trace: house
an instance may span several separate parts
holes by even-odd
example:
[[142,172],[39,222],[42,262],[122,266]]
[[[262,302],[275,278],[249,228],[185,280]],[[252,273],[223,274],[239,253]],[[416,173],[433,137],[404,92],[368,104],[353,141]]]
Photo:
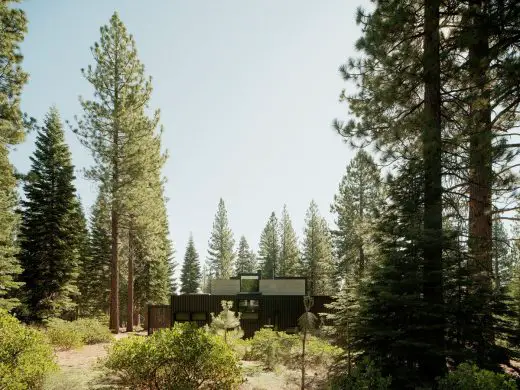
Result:
[[[241,327],[244,332],[244,337],[252,337],[255,331],[265,326],[269,326],[276,330],[292,331],[296,329],[299,316],[305,312],[303,298],[307,292],[306,286],[307,282],[305,277],[276,277],[272,279],[262,279],[260,272],[241,274],[230,279],[221,279],[211,280],[211,294],[194,294],[172,295],[169,314],[172,318],[167,321],[155,321],[153,313],[149,313],[149,334],[155,329],[170,325],[176,322],[194,322],[201,326],[211,323],[211,313],[217,314],[222,310],[221,300],[233,301],[233,310],[241,312]],[[328,311],[324,305],[333,301],[329,296],[315,296],[311,311],[317,315]]]

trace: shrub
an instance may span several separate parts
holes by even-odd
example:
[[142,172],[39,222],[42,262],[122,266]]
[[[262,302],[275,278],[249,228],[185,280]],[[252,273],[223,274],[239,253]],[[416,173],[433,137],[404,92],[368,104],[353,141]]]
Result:
[[56,348],[60,350],[67,350],[79,347],[83,345],[83,339],[79,329],[75,325],[73,322],[63,320],[56,318],[49,319],[46,324],[46,333],[50,343]]
[[83,318],[76,321],[72,322],[72,324],[77,330],[81,334],[82,342],[86,344],[94,344],[113,341],[113,336],[108,327],[104,325],[99,321],[95,319],[91,318]]
[[[312,336],[311,337],[307,336],[306,357],[306,363],[312,366],[329,366],[333,363],[342,355],[343,351],[342,349],[338,347],[333,345],[327,340],[318,337]],[[298,354],[301,354],[301,342],[298,348]]]
[[105,366],[113,373],[118,376],[124,386],[136,389],[147,389],[152,388],[161,390],[180,389],[236,389],[241,381],[241,373],[236,356],[230,348],[221,337],[207,333],[204,329],[198,328],[191,324],[177,324],[171,329],[165,329],[155,332],[147,338],[136,336],[117,341],[110,350]]
[[84,344],[93,344],[112,341],[113,337],[109,329],[98,320],[91,318],[84,318],[74,321],[67,321],[56,318],[52,318],[46,322],[46,334],[51,344],[56,348],[60,350],[68,350],[74,348],[80,347]]
[[269,329],[263,328],[254,333],[254,337],[250,339],[251,348],[246,357],[249,360],[257,360],[262,362],[269,370],[273,370],[278,364],[288,365],[294,357],[293,349],[300,343],[299,337],[296,335],[290,335],[284,332],[279,332]]
[[18,390],[33,389],[38,389],[42,388],[45,377],[48,373],[57,369],[54,359],[52,350],[42,334],[36,330],[30,328],[23,325],[16,319],[1,308],[0,311],[0,389]]
[[504,374],[496,373],[488,370],[480,369],[475,365],[471,365],[467,363],[461,363],[456,369],[452,371],[445,377],[439,381],[439,389],[444,390],[513,390],[517,389],[515,381],[511,378]]
[[[245,358],[249,360],[256,360],[260,361],[270,370],[274,369],[276,365],[281,364],[290,368],[297,368],[301,366],[302,342],[299,335],[291,335],[284,332],[277,332],[270,329],[263,328],[255,333],[254,337],[249,340],[250,348],[246,353]],[[331,345],[328,341],[318,337],[307,335],[306,354],[306,364],[313,366],[323,365],[328,366],[334,362],[343,352],[341,348]]]
[[367,389],[374,390],[385,390],[390,389],[391,381],[392,383],[391,377],[383,377],[378,367],[372,362],[366,359],[352,369],[350,375],[344,372],[339,375],[334,376],[329,383],[329,390],[363,390]]

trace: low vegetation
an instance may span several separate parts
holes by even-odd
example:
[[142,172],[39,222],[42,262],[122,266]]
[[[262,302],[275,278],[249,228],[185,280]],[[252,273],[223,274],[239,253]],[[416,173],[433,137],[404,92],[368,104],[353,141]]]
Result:
[[451,372],[444,378],[439,381],[439,390],[516,390],[517,386],[514,379],[504,374],[497,373],[483,369],[479,369],[476,365],[472,365],[468,363],[462,363],[455,370]]
[[[293,335],[268,329],[261,329],[255,333],[254,337],[248,340],[249,348],[244,357],[247,360],[257,360],[262,362],[268,370],[274,370],[278,364],[293,369],[300,368],[302,349],[302,342],[299,335]],[[322,367],[330,366],[342,353],[342,349],[331,345],[328,341],[316,336],[312,336],[308,335],[306,343],[306,364],[313,367],[324,366]]]
[[23,325],[15,318],[0,308],[0,389],[17,390],[23,390],[30,389],[37,390],[42,388],[44,380],[47,374],[57,369],[54,359],[52,349],[42,334],[36,330]]
[[119,378],[121,385],[136,389],[151,389],[164,390],[183,389],[187,390],[196,389],[213,389],[217,390],[236,389],[242,381],[242,374],[237,357],[224,341],[222,337],[208,333],[202,328],[198,328],[190,324],[176,324],[173,328],[161,330],[148,337],[130,337],[117,341],[110,350],[105,366],[113,374]]
[[56,318],[47,321],[45,332],[51,344],[58,350],[67,350],[80,347],[85,344],[93,344],[111,341],[113,337],[108,328],[96,319],[91,319],[87,318],[74,321],[67,321]]

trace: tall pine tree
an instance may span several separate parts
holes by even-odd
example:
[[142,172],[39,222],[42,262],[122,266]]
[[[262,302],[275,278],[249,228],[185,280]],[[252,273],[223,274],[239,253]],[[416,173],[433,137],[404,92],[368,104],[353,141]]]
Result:
[[275,214],[273,211],[260,237],[258,256],[261,264],[263,278],[270,278],[274,279],[275,277],[280,275],[279,262],[280,251],[278,230],[278,222]]
[[0,6],[0,61],[1,65],[0,70],[0,308],[11,309],[19,304],[19,300],[15,296],[15,292],[21,285],[15,278],[21,273],[21,267],[16,256],[18,249],[15,239],[17,233],[19,220],[14,211],[17,203],[16,190],[16,181],[13,168],[9,161],[9,147],[21,142],[24,137],[24,129],[23,116],[20,109],[20,98],[23,85],[27,82],[28,75],[21,69],[21,63],[23,59],[19,46],[23,40],[27,29],[27,21],[24,11],[14,7],[11,1],[1,1]]
[[188,293],[196,293],[200,287],[201,277],[201,273],[199,261],[199,256],[196,250],[192,235],[191,234],[188,243],[185,254],[183,266],[181,272],[181,293],[187,294]]
[[374,256],[374,251],[370,244],[370,238],[373,225],[377,219],[382,203],[382,187],[379,169],[370,155],[363,150],[359,150],[347,167],[346,172],[340,183],[338,193],[335,195],[331,210],[335,215],[336,228],[332,231],[335,253],[339,263],[339,271],[343,279],[350,273],[361,277]]
[[256,271],[256,257],[254,251],[251,250],[247,241],[245,237],[241,236],[237,253],[237,258],[235,268],[235,274],[237,275],[243,273],[252,273]]
[[226,279],[232,277],[234,262],[234,253],[233,249],[234,245],[234,241],[232,232],[229,226],[226,208],[222,197],[219,201],[218,208],[215,218],[209,242],[208,257],[208,261],[212,277],[219,279]]
[[[169,288],[169,266],[166,260],[157,255],[156,249],[145,248],[145,240],[153,240],[154,248],[162,247],[167,253],[167,223],[161,210],[164,206],[161,181],[159,171],[164,159],[157,151],[161,139],[153,133],[159,119],[158,112],[150,118],[144,114],[152,93],[151,80],[144,75],[144,67],[138,58],[135,42],[115,12],[108,25],[101,27],[101,39],[92,49],[95,64],[82,72],[95,89],[94,100],[80,100],[85,114],[78,122],[77,132],[83,144],[91,150],[95,164],[89,172],[89,177],[102,183],[110,197],[111,229],[111,271],[110,327],[115,332],[119,331],[119,282],[120,249],[119,242],[123,241],[121,229],[130,225],[133,218],[136,231],[145,226],[146,234],[140,234],[140,241],[135,242],[132,251],[138,253],[144,263],[141,270],[144,274],[141,291],[150,289],[141,295],[144,303],[158,299],[164,300]],[[149,213],[131,210],[135,205],[152,208]],[[141,200],[148,196],[149,200],[143,204]],[[137,192],[141,192],[142,198],[135,196]],[[148,174],[151,180],[144,181]]]
[[279,265],[278,276],[299,276],[300,255],[298,245],[298,240],[291,221],[286,205],[284,205],[282,212],[279,229],[280,239],[280,246]]
[[21,277],[24,284],[24,301],[29,313],[29,319],[38,321],[50,317],[59,315],[73,307],[72,297],[77,293],[76,282],[82,242],[78,238],[78,225],[82,224],[73,181],[75,177],[69,149],[65,142],[64,135],[57,108],[51,108],[45,119],[44,126],[37,132],[36,149],[31,159],[32,165],[24,186],[26,199],[22,203],[23,209],[20,237],[21,248],[20,253],[20,260],[24,270]]
[[335,293],[334,272],[334,266],[331,237],[327,223],[324,218],[320,216],[317,204],[312,200],[306,214],[303,245],[302,256],[302,276],[306,276],[308,281],[308,295],[331,295]]

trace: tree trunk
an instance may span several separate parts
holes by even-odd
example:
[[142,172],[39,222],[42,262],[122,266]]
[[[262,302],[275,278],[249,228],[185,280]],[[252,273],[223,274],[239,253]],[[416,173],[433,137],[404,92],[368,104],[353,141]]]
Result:
[[305,390],[305,361],[306,347],[307,329],[304,329],[303,340],[302,351],[301,370],[301,390]]
[[110,314],[110,327],[115,334],[119,333],[119,283],[118,250],[118,215],[113,204],[111,215],[112,232],[111,241],[112,239],[111,248],[111,290],[110,297],[111,295]]
[[425,340],[429,340],[431,347],[425,351],[420,368],[427,379],[433,381],[436,376],[442,375],[446,367],[444,355],[444,326],[442,272],[442,216],[441,125],[440,61],[440,38],[439,34],[440,0],[424,0],[424,49],[423,58],[424,80],[424,120],[422,138],[424,173],[424,226],[423,249],[424,256],[423,279],[423,292],[426,305],[423,321],[425,326]]
[[[468,52],[470,81],[471,86],[469,136],[470,140],[469,173],[469,233],[470,273],[474,284],[473,293],[480,300],[477,315],[482,316],[482,325],[478,331],[482,331],[483,340],[477,341],[480,348],[494,344],[493,322],[490,301],[493,291],[492,280],[493,276],[492,253],[492,158],[492,136],[490,94],[490,87],[488,78],[489,62],[489,35],[484,16],[487,0],[470,0],[470,7],[471,39]],[[487,355],[486,350],[482,350],[477,354],[483,358]]]
[[134,281],[133,270],[133,230],[132,221],[130,221],[129,232],[128,257],[128,281],[127,304],[127,332],[133,332],[134,312],[134,298],[133,285]]

